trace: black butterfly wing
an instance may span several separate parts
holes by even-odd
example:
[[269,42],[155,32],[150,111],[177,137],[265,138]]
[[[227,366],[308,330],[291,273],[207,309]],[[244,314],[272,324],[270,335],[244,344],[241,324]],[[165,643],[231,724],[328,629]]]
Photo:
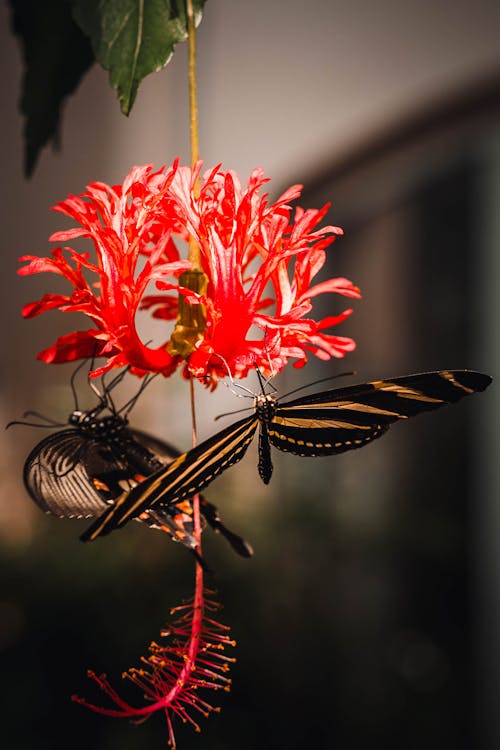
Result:
[[[160,464],[165,465],[169,465],[173,460],[179,456],[181,452],[174,446],[168,442],[136,428],[128,427],[128,431],[137,443],[138,443],[150,453],[152,458],[158,462],[156,469]],[[150,468],[148,474],[152,473]]]
[[149,508],[165,507],[193,496],[205,487],[226,469],[242,459],[255,433],[259,422],[257,416],[253,415],[233,424],[177,458],[168,467],[155,472],[117,500],[114,506],[106,510],[96,522],[91,525],[81,537],[82,541],[90,541],[123,525],[132,518],[139,515]]
[[89,518],[97,516],[105,510],[107,503],[100,492],[91,481],[82,458],[86,456],[92,458],[97,470],[106,471],[110,466],[99,455],[95,441],[86,441],[76,430],[68,429],[51,435],[43,440],[32,450],[25,463],[23,476],[25,485],[32,499],[44,512],[53,514],[61,518]]
[[[24,468],[24,480],[30,496],[44,511],[62,518],[88,518],[97,516],[120,495],[134,486],[138,481],[172,461],[180,453],[168,444],[138,431],[126,429],[120,433],[119,439],[95,439],[74,429],[68,429],[47,437],[34,448],[26,460]],[[150,447],[158,450],[157,456],[151,452]]]
[[381,380],[320,392],[279,405],[268,429],[270,442],[280,450],[309,457],[335,454],[361,447],[384,434],[392,423],[454,403],[469,395],[485,389],[491,382],[490,376],[471,371],[437,371],[395,378],[391,380]]
[[[96,518],[120,496],[133,487],[146,476],[170,462],[178,452],[169,445],[150,436],[143,442],[158,449],[161,461],[140,441],[145,435],[137,431],[124,429],[117,438],[106,440],[95,439],[74,429],[68,429],[47,437],[34,448],[26,460],[24,468],[24,483],[31,497],[43,511],[61,518]],[[154,518],[145,512],[140,520],[154,528],[160,528],[174,539],[193,549],[196,545],[193,532],[192,508],[172,506],[158,510]]]

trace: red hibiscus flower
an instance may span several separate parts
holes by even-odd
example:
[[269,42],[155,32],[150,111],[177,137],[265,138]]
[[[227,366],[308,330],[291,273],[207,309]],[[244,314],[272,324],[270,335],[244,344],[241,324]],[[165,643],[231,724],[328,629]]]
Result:
[[[54,208],[78,221],[80,228],[55,233],[50,240],[65,241],[78,237],[92,238],[98,263],[91,263],[88,255],[57,247],[50,258],[21,257],[30,263],[19,271],[24,275],[46,270],[63,275],[75,288],[70,296],[49,294],[25,307],[22,313],[28,318],[50,309],[84,312],[93,322],[94,328],[65,335],[37,356],[47,362],[61,362],[94,355],[105,356],[108,361],[96,373],[128,364],[137,372],[159,372],[168,376],[183,362],[180,356],[167,350],[168,341],[155,348],[144,345],[136,332],[135,317],[138,309],[151,309],[155,317],[169,321],[176,318],[179,292],[193,307],[202,304],[206,310],[206,325],[185,362],[187,371],[197,377],[210,376],[212,383],[229,373],[240,378],[257,365],[266,375],[280,371],[291,358],[301,368],[311,353],[320,358],[341,357],[356,346],[352,340],[325,332],[352,314],[350,310],[315,321],[311,316],[313,298],[328,291],[357,299],[361,293],[348,279],[338,278],[312,283],[326,262],[326,249],[343,230],[334,226],[318,227],[330,206],[305,211],[297,207],[293,217],[290,202],[300,195],[301,186],[293,186],[272,204],[261,188],[267,181],[260,169],[254,170],[244,188],[235,174],[216,168],[206,174],[200,190],[195,189],[202,163],[193,169],[175,164],[164,171],[153,172],[150,166],[133,168],[122,186],[111,187],[101,183],[92,183],[81,197],[72,196]],[[202,269],[209,280],[205,295],[179,285],[178,276],[192,264],[181,260],[173,238],[194,238],[200,247]],[[155,282],[157,293],[145,293],[150,282]],[[138,262],[141,257],[146,261],[141,271]],[[95,276],[91,284],[84,274]]]

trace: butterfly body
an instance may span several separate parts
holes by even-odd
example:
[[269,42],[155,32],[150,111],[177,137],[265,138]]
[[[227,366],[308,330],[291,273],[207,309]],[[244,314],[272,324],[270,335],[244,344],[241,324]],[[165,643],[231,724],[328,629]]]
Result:
[[166,469],[154,472],[142,483],[124,495],[83,534],[82,539],[87,541],[120,527],[147,507],[166,506],[202,490],[217,476],[242,459],[255,433],[259,428],[259,474],[266,484],[272,476],[271,445],[282,451],[309,457],[332,455],[363,447],[384,434],[392,423],[457,402],[466,396],[485,389],[492,379],[481,373],[464,370],[444,370],[364,383],[339,389],[331,389],[282,403],[274,395],[263,393],[255,397],[253,414],[233,424],[179,457]]
[[68,420],[68,423],[86,434],[102,435],[109,437],[115,433],[122,432],[127,426],[128,420],[116,414],[105,416],[100,416],[102,412],[102,407],[100,406],[94,409],[86,411],[76,410],[71,413]]
[[264,483],[268,484],[271,478],[273,470],[273,466],[271,456],[269,431],[269,427],[275,417],[278,406],[277,398],[272,394],[258,394],[254,400],[255,415],[259,422],[258,472]]

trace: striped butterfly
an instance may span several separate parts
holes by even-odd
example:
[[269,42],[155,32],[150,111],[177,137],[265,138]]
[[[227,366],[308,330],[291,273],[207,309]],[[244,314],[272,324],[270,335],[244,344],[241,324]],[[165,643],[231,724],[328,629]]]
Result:
[[489,376],[473,371],[460,370],[422,373],[328,390],[282,403],[272,394],[263,392],[254,398],[253,414],[236,422],[177,458],[166,468],[154,472],[141,483],[117,499],[82,535],[82,540],[89,541],[120,527],[148,508],[166,507],[200,491],[225,470],[242,459],[255,433],[259,428],[259,452],[258,469],[263,482],[268,483],[272,475],[271,446],[301,456],[313,457],[337,454],[361,447],[382,436],[394,422],[456,402],[469,395],[485,389],[492,381]]
[[[91,410],[83,411],[76,408],[69,416],[67,429],[61,430],[45,438],[31,451],[24,465],[24,483],[32,499],[44,511],[62,518],[94,518],[113,505],[117,498],[153,473],[165,470],[179,454],[178,450],[168,443],[129,426],[127,415],[149,380],[145,379],[138,394],[118,412],[109,393],[123,377],[125,370],[103,389],[102,395],[95,389],[99,399],[98,405]],[[157,504],[154,509],[145,508],[135,518],[151,527],[163,530],[174,540],[194,551],[196,543],[193,533],[193,510],[190,498],[185,496],[177,501]],[[222,534],[240,555],[247,557],[252,554],[251,546],[222,523],[216,506],[200,497],[200,510],[203,517],[214,530]]]

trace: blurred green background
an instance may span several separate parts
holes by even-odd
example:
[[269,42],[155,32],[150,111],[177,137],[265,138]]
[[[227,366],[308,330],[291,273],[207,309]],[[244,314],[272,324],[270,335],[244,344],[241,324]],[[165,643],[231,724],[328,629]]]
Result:
[[[237,641],[232,694],[212,696],[223,712],[202,722],[202,735],[178,727],[178,745],[185,750],[336,748],[497,749],[500,739],[497,699],[500,687],[498,397],[495,383],[488,391],[447,410],[395,427],[385,438],[356,453],[315,460],[274,454],[275,475],[267,488],[257,478],[255,450],[206,491],[229,525],[253,543],[255,558],[241,561],[210,529],[204,535],[205,549],[224,608],[221,614]],[[360,381],[439,368],[469,368],[498,373],[500,205],[500,59],[497,3],[424,5],[415,2],[344,5],[319,1],[247,5],[212,0],[200,30],[202,151],[208,166],[222,161],[245,178],[251,166],[262,165],[273,179],[272,194],[297,181],[306,183],[303,206],[335,205],[326,221],[343,226],[347,234],[331,248],[329,275],[350,277],[364,292],[352,318],[337,331],[355,338],[359,348],[345,360],[286,372],[275,381],[281,393],[311,380],[354,368]],[[165,747],[167,726],[159,715],[139,727],[93,714],[70,702],[72,692],[100,702],[101,696],[84,674],[87,668],[106,672],[116,686],[124,669],[136,663],[168,619],[169,610],[192,592],[193,560],[183,548],[135,524],[91,546],[77,541],[83,524],[44,517],[26,496],[21,478],[24,459],[45,432],[17,426],[2,434],[0,518],[0,640],[2,675],[2,738],[7,748],[126,750]],[[163,163],[187,152],[183,50],[165,72],[147,81],[129,121],[120,117],[103,72],[94,70],[66,109],[62,155],[45,154],[31,183],[21,179],[21,121],[16,112],[21,64],[4,6],[1,53],[5,108],[1,146],[4,169],[2,306],[3,316],[2,418],[4,424],[32,408],[62,420],[74,408],[68,382],[72,367],[48,367],[34,360],[34,354],[76,323],[68,316],[47,315],[27,323],[20,320],[20,305],[58,287],[56,279],[15,277],[18,254],[46,254],[48,235],[62,224],[47,208],[92,180],[120,181],[133,163]],[[185,383],[175,378],[152,384],[132,414],[132,424],[187,449],[190,441],[189,399]],[[214,433],[213,416],[241,405],[223,386],[213,395],[197,389],[201,438]],[[321,315],[343,309],[343,300],[329,300]],[[144,337],[164,335],[144,321]],[[124,401],[137,385],[132,380],[120,393]],[[94,403],[83,387],[82,400]]]

